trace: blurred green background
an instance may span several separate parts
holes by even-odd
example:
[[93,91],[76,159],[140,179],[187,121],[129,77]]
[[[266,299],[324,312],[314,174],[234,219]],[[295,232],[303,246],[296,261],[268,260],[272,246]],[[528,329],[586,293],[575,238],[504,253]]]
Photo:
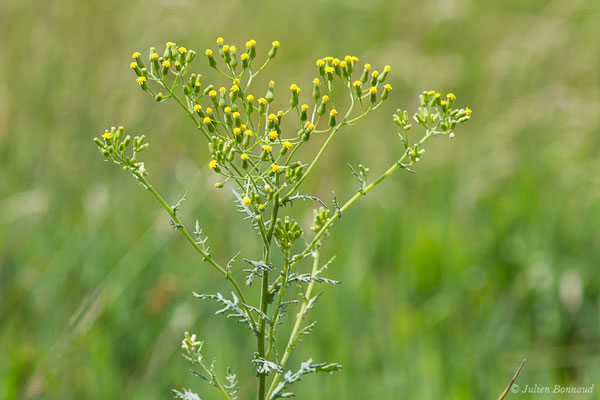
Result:
[[[339,255],[328,275],[345,283],[327,291],[311,316],[319,321],[316,333],[302,341],[290,367],[312,356],[318,361],[336,361],[346,366],[339,375],[306,377],[295,389],[300,399],[496,399],[523,358],[529,359],[518,384],[591,386],[600,378],[600,300],[599,294],[600,227],[600,113],[600,3],[596,0],[426,0],[417,2],[373,0],[280,2],[162,0],[46,1],[0,1],[0,323],[0,399],[169,399],[171,388],[192,387],[205,399],[218,398],[214,391],[191,374],[178,349],[183,331],[190,330],[206,341],[206,356],[218,358],[219,371],[232,364],[245,383],[250,376],[249,354],[254,344],[243,326],[211,316],[216,307],[192,298],[191,291],[210,292],[228,289],[172,228],[154,200],[120,169],[104,163],[91,139],[111,125],[123,125],[135,133],[146,133],[152,146],[144,157],[154,185],[173,203],[187,190],[189,196],[181,215],[188,223],[200,218],[217,259],[226,260],[241,247],[247,257],[258,253],[252,231],[233,214],[229,189],[217,191],[207,167],[207,147],[175,103],[157,104],[141,93],[128,66],[132,52],[174,41],[202,53],[219,36],[240,47],[251,37],[265,53],[274,39],[282,43],[279,56],[264,74],[287,87],[292,82],[309,87],[316,57],[354,55],[378,68],[391,63],[393,92],[383,110],[336,138],[319,171],[307,184],[311,192],[330,199],[332,189],[341,200],[351,195],[356,185],[345,164],[362,162],[379,172],[402,151],[389,116],[398,107],[416,109],[418,93],[426,89],[457,93],[457,104],[473,108],[473,118],[452,141],[442,137],[431,142],[416,175],[399,173],[345,214],[334,229],[323,256]],[[253,382],[241,386],[241,399],[254,390]],[[194,62],[198,71],[208,71],[202,55]],[[600,398],[598,389],[577,399]],[[570,396],[536,395],[539,399]]]

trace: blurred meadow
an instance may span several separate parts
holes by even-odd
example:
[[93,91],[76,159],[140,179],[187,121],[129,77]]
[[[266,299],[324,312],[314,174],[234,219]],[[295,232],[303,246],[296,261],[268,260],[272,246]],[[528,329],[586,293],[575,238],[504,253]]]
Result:
[[[313,193],[330,200],[332,187],[340,200],[350,197],[357,186],[345,163],[364,163],[378,173],[403,150],[390,117],[398,106],[415,111],[421,90],[453,91],[459,105],[473,108],[473,119],[451,141],[444,137],[431,141],[415,175],[400,172],[344,215],[336,225],[323,257],[339,255],[328,274],[344,283],[327,291],[310,316],[319,321],[316,332],[299,345],[292,366],[311,355],[344,365],[342,372],[329,376],[308,376],[295,389],[301,399],[497,399],[523,357],[528,359],[518,384],[589,386],[599,382],[600,372],[600,41],[600,3],[596,0],[424,0],[419,2],[374,0],[279,2],[163,0],[46,1],[0,0],[0,323],[0,399],[170,399],[170,388],[190,387],[209,400],[216,392],[192,375],[178,348],[187,329],[206,341],[207,357],[217,356],[219,368],[235,366],[243,382],[251,377],[247,354],[253,346],[242,326],[212,316],[215,307],[192,298],[191,291],[210,292],[228,289],[169,225],[167,216],[128,174],[103,162],[91,139],[112,125],[123,125],[135,134],[146,133],[151,146],[144,156],[154,185],[172,202],[189,192],[181,215],[188,224],[199,217],[217,259],[226,260],[241,247],[247,255],[256,251],[253,233],[235,214],[229,189],[214,190],[215,176],[208,171],[206,144],[175,103],[157,104],[141,92],[129,67],[131,52],[160,48],[169,40],[196,50],[195,70],[212,76],[202,52],[220,36],[240,48],[247,39],[256,38],[259,53],[268,51],[272,39],[282,42],[278,56],[262,76],[286,89],[292,81],[307,88],[315,74],[315,58],[353,54],[377,68],[390,63],[393,91],[383,109],[338,137],[308,185]],[[255,388],[253,383],[241,387],[240,398],[247,398]],[[568,399],[567,395],[536,395],[536,399]],[[598,387],[593,395],[578,395],[577,399],[600,398]],[[508,398],[530,398],[520,392]]]

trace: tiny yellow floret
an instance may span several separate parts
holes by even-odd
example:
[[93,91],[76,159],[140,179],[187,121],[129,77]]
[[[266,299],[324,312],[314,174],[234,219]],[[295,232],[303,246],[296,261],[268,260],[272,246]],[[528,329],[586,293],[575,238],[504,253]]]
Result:
[[341,61],[340,63],[340,67],[342,68],[346,68],[347,66],[347,62],[345,61]]
[[282,144],[283,146],[283,147],[289,150],[292,146],[292,143],[288,141],[286,141]]
[[209,163],[209,167],[210,169],[214,169],[216,168],[218,164],[216,160],[211,160]]
[[238,85],[236,84],[235,84],[231,87],[231,91],[234,92],[239,92],[240,89]]
[[157,53],[153,53],[150,57],[151,60],[153,61],[158,60],[159,57]]
[[263,210],[264,209],[264,205],[263,204],[259,204],[258,206],[259,210]]
[[355,87],[360,87],[362,85],[361,81],[357,80],[353,83],[354,88]]
[[320,59],[319,58],[316,62],[316,64],[319,68],[320,67],[324,66],[325,62],[324,60]]
[[391,66],[387,65],[384,67],[384,69],[386,72],[390,72],[391,70]]
[[315,125],[311,123],[307,126],[307,127],[309,131],[313,131],[315,129]]
[[340,64],[340,60],[338,58],[334,58],[332,61],[332,64],[335,66],[339,66]]
[[169,41],[167,42],[165,43],[167,44],[165,44],[168,49],[170,47],[175,44]]
[[274,140],[278,138],[279,135],[278,135],[277,131],[270,131],[269,133],[269,137]]
[[446,105],[447,101],[445,100],[441,100],[440,103],[442,106]]
[[364,65],[364,67],[366,70],[370,70],[371,69],[371,65],[367,63],[367,64]]
[[211,49],[207,49],[205,52],[206,56],[212,56],[213,52]]
[[141,55],[141,53],[139,52],[135,52],[132,54],[132,58],[135,59],[139,58]]
[[147,78],[143,76],[141,76],[136,79],[136,82],[140,85],[144,84],[147,80]]
[[334,71],[335,70],[331,67],[326,67],[325,70],[326,73],[333,73]]
[[243,200],[243,204],[246,206],[250,205],[252,202],[252,201],[249,197],[245,197]]
[[301,107],[302,111],[307,111],[309,108],[309,106],[305,104],[304,103]]
[[272,45],[275,48],[279,48],[280,46],[280,45],[279,41],[274,41],[273,40]]
[[184,47],[179,47],[178,50],[181,54],[183,54],[187,52],[187,49]]
[[333,59],[333,57],[329,56],[322,58],[327,62],[331,62]]
[[445,96],[450,100],[456,100],[456,97],[453,93],[449,93]]
[[241,159],[245,161],[247,161],[249,159],[249,155],[245,153],[242,153],[240,156]]
[[277,120],[277,116],[275,114],[271,113],[270,115],[269,113],[268,119],[271,121],[275,121]]
[[272,80],[270,80],[268,84],[270,86],[274,86],[275,84],[276,83]]
[[328,95],[324,95],[322,98],[322,99],[323,102],[327,102],[329,100],[329,96]]
[[228,45],[224,45],[223,47],[223,51],[228,52],[230,50],[230,46]]
[[264,151],[269,153],[272,152],[272,149],[270,145],[263,145],[262,148]]
[[210,107],[206,109],[206,113],[209,114],[211,114],[213,112],[212,107],[211,109]]
[[222,37],[218,37],[216,41],[217,44],[220,44],[224,42],[224,39]]
[[135,62],[131,62],[130,64],[130,68],[133,69],[135,69],[137,67],[137,63]]
[[193,108],[195,112],[200,112],[198,111],[202,110],[202,106],[197,104],[193,106]]
[[224,87],[220,87],[219,90],[220,93],[224,93],[228,90]]
[[355,56],[352,56],[351,59],[351,61],[356,62],[360,61],[359,60],[359,58]]
[[467,107],[465,110],[465,114],[468,116],[470,116],[472,114],[472,110],[471,109]]
[[208,94],[211,97],[215,97],[217,94],[218,93],[214,90],[210,90]]
[[337,111],[334,109],[333,108],[330,112],[330,116],[332,117],[336,115],[337,115]]
[[260,104],[264,104],[262,105],[266,104],[266,99],[261,97],[261,98],[258,99],[258,103]]
[[371,87],[369,90],[370,93],[373,94],[377,93],[377,88],[375,87]]
[[249,137],[252,137],[253,136],[253,132],[250,130],[245,130],[244,132],[244,136],[245,135]]
[[232,46],[234,45],[230,46],[230,50],[233,52],[235,52],[237,50],[236,46]]
[[241,130],[240,128],[234,128],[233,131],[234,135],[238,136],[239,135],[240,135],[242,131]]
[[175,61],[174,64],[175,67],[178,67],[182,64],[178,61]]
[[224,108],[224,112],[226,113],[230,113],[231,112],[231,108],[228,106]]
[[247,53],[243,53],[240,57],[242,61],[245,61],[249,59],[249,55]]
[[205,117],[203,120],[204,123],[206,124],[210,124],[212,121],[210,117]]
[[387,92],[388,91],[392,90],[392,88],[391,84],[386,84],[385,86],[384,84],[384,88]]
[[440,98],[441,94],[439,93],[435,93],[434,97],[436,98]]
[[195,84],[196,87],[200,87],[201,86],[201,82],[200,81],[196,81]]
[[276,164],[272,164],[271,167],[273,172],[275,173],[279,173],[281,170],[280,166]]
[[435,94],[435,91],[433,90],[431,90],[427,92],[427,95],[431,96]]
[[162,66],[165,68],[169,68],[171,64],[170,63],[168,60],[166,60],[162,62]]
[[318,78],[314,78],[313,80],[313,84],[317,85],[320,84],[320,80]]
[[246,99],[248,102],[252,102],[254,100],[254,96],[250,94],[250,95],[247,96]]
[[375,77],[374,78],[379,76],[379,72],[375,70],[376,71],[373,71],[371,75],[373,76],[371,77]]
[[240,118],[240,113],[236,111],[236,113],[235,111],[232,115],[232,116],[235,120],[236,119]]
[[290,90],[294,91],[298,93],[300,92],[300,88],[295,84],[293,84],[290,86]]
[[102,138],[106,139],[110,139],[112,138],[112,134],[109,132],[105,132],[102,136]]
[[345,56],[344,60],[348,63],[352,61],[352,57],[350,55],[346,55],[348,56]]

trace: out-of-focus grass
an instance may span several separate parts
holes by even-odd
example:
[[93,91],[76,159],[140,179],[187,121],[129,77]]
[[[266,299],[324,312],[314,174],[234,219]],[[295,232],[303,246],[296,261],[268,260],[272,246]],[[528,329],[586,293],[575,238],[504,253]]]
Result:
[[[476,2],[465,0],[409,2],[363,1],[274,2],[214,1],[4,1],[0,1],[0,161],[0,398],[168,398],[169,388],[192,385],[208,398],[213,394],[190,374],[177,348],[183,330],[195,331],[207,341],[208,357],[217,356],[220,365],[249,365],[247,355],[253,345],[241,327],[210,317],[214,309],[191,298],[191,291],[226,290],[223,284],[174,233],[152,200],[123,172],[103,164],[90,138],[115,123],[148,134],[153,149],[145,155],[154,183],[172,201],[188,190],[185,219],[200,218],[218,259],[227,259],[239,246],[251,255],[253,234],[233,214],[233,207],[215,213],[229,197],[226,191],[216,193],[206,167],[206,147],[174,104],[155,104],[140,93],[128,68],[130,53],[172,40],[202,52],[219,35],[239,44],[254,37],[263,51],[274,38],[283,43],[276,64],[266,72],[284,87],[293,81],[308,86],[317,56],[354,54],[375,65],[392,64],[393,95],[380,115],[340,136],[324,160],[322,172],[311,180],[312,191],[328,199],[332,187],[340,198],[351,194],[354,183],[344,163],[366,162],[376,172],[402,150],[388,117],[396,106],[414,107],[417,93],[430,88],[457,93],[459,103],[473,107],[473,119],[451,143],[439,139],[428,148],[417,176],[399,174],[340,220],[326,253],[339,255],[329,274],[345,283],[327,292],[312,316],[319,320],[317,333],[301,343],[295,362],[312,355],[346,365],[341,374],[308,378],[296,388],[300,398],[456,399],[497,397],[522,358],[530,359],[518,382],[542,385],[592,385],[600,375],[599,297],[600,225],[599,136],[600,84],[598,51],[600,4],[594,0]],[[206,72],[205,60],[199,55],[196,67]],[[242,386],[243,399],[254,387]]]

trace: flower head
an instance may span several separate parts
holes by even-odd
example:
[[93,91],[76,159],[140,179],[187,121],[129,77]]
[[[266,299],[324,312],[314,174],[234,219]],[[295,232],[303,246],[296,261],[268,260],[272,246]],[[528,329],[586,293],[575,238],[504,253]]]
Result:
[[248,197],[244,197],[243,202],[244,205],[247,206],[251,204],[252,202],[252,200]]
[[272,172],[277,173],[279,173],[281,171],[281,167],[280,166],[276,164],[272,164],[271,166]]
[[292,145],[292,143],[288,141],[284,141],[286,142],[282,142],[284,143],[282,144],[284,148],[289,149],[287,150],[291,149]]
[[137,78],[136,81],[139,85],[143,85],[147,80],[147,78],[143,76],[141,76]]
[[214,169],[216,168],[218,164],[216,160],[211,160],[209,163],[209,169]]

